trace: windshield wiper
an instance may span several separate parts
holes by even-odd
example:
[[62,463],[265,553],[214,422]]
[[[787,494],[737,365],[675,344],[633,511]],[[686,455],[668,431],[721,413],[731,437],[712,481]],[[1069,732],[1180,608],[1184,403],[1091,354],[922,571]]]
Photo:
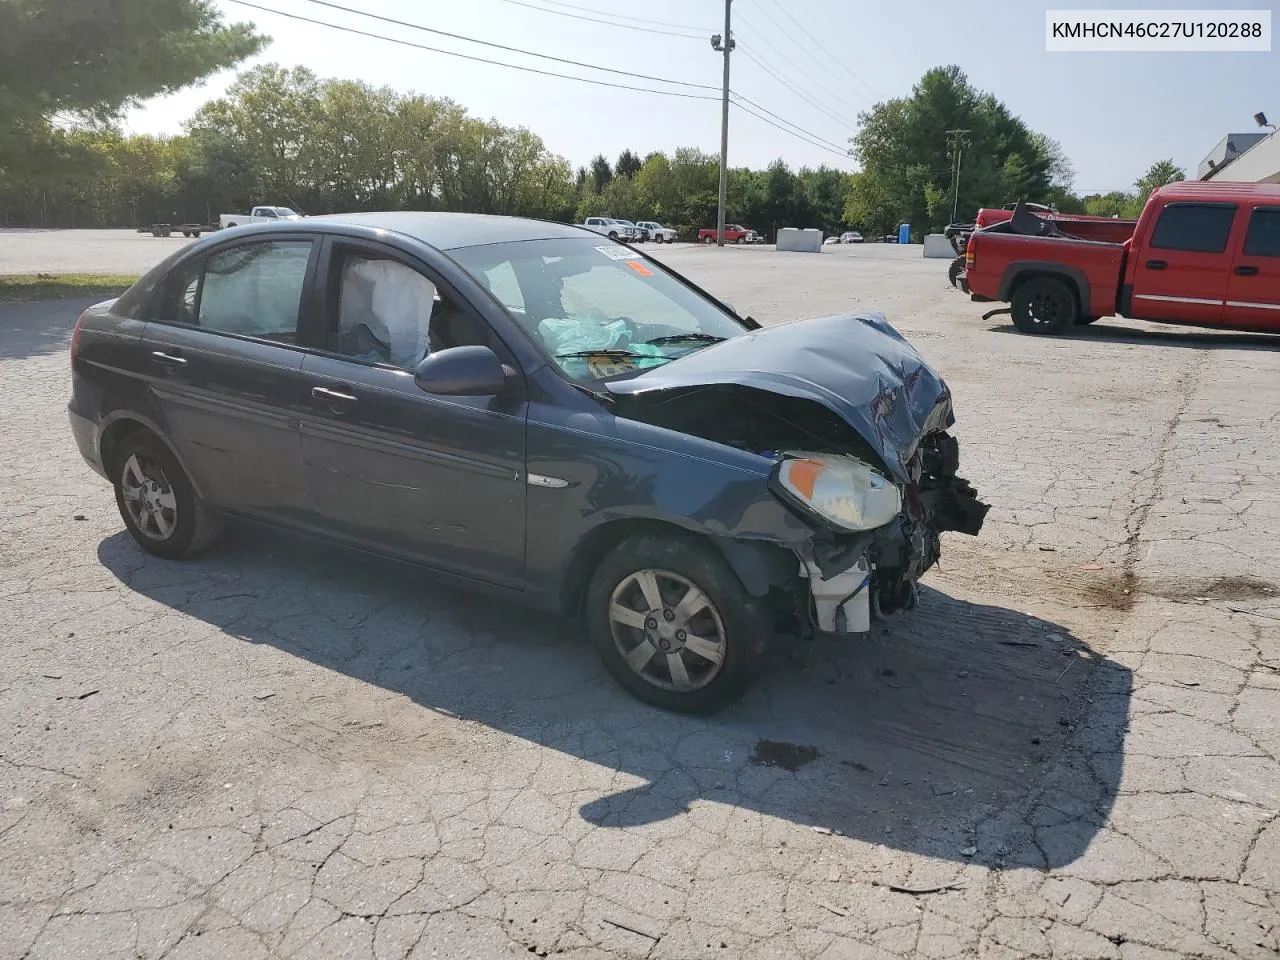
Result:
[[601,348],[564,353],[559,353],[555,355],[557,359],[588,358],[599,356],[658,360],[663,358],[649,354],[638,353],[622,348]]
[[687,342],[708,343],[714,343],[723,342],[726,338],[699,332],[695,332],[657,337],[646,341],[646,343],[652,345],[675,344]]

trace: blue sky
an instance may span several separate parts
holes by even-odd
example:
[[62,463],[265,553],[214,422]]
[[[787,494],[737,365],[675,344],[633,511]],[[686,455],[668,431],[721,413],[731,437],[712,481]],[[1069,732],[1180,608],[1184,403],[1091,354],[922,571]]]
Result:
[[[1280,62],[1277,53],[1182,53],[1050,54],[1044,51],[1044,10],[1142,8],[1151,4],[1046,3],[1035,0],[875,0],[733,0],[736,40],[732,88],[827,142],[843,145],[856,128],[856,114],[877,100],[904,95],[927,68],[958,63],[978,88],[994,93],[1031,127],[1061,141],[1077,172],[1076,189],[1086,192],[1128,187],[1149,163],[1169,156],[1190,171],[1224,133],[1254,130],[1253,114],[1261,110],[1280,123]],[[351,35],[217,0],[227,19],[253,21],[274,41],[256,61],[308,66],[322,76],[349,78],[453,99],[477,115],[528,128],[577,166],[601,151],[612,158],[626,147],[639,153],[688,145],[719,152],[719,100],[692,100],[598,87],[508,70]],[[718,88],[722,63],[706,39],[638,32],[546,12],[575,6],[665,29],[667,24],[700,28],[707,36],[723,28],[722,0],[522,0],[350,0],[332,2],[443,30],[580,61]],[[763,166],[779,156],[794,166],[828,163],[855,170],[854,160],[820,149],[736,110],[731,117],[730,164]],[[452,50],[639,86],[658,84],[551,64],[346,14],[305,0],[253,0],[262,6]],[[201,86],[147,104],[129,115],[128,127],[138,132],[176,132],[199,104],[223,92],[234,76],[228,72]],[[1158,8],[1266,9],[1266,4],[1164,1]],[[716,95],[693,87],[666,87],[680,92]],[[787,80],[791,89],[765,70],[766,66]]]

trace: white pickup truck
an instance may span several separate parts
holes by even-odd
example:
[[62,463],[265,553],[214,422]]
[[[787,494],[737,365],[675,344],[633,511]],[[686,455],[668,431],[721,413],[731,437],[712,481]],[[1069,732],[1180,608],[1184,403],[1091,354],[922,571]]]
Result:
[[659,223],[652,221],[641,221],[636,225],[648,231],[649,237],[656,242],[661,243],[674,243],[677,239],[677,232],[673,229],[664,227]]
[[616,219],[604,217],[588,217],[582,225],[588,229],[615,240],[635,241],[641,238],[643,232],[634,225]]
[[282,220],[294,220],[301,219],[301,215],[290,208],[281,206],[254,206],[249,214],[222,214],[219,219],[220,228],[229,228],[249,223],[255,221]]

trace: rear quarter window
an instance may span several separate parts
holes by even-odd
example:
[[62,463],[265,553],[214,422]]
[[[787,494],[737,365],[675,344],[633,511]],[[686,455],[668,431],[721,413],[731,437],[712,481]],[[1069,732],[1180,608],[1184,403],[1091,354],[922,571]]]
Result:
[[1221,253],[1226,250],[1237,208],[1233,205],[1221,204],[1170,203],[1162,211],[1157,222],[1149,246],[1155,249],[1208,253]]

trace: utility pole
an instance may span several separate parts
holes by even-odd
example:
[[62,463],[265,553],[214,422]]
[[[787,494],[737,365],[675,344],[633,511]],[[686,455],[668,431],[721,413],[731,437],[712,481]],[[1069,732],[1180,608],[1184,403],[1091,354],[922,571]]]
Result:
[[971,131],[967,129],[954,129],[947,131],[948,137],[955,161],[953,184],[953,214],[951,222],[955,224],[958,214],[959,180],[962,153],[964,147],[968,142],[968,136]]
[[728,132],[730,100],[730,55],[736,44],[732,38],[731,27],[731,0],[725,0],[725,22],[723,35],[712,35],[711,42],[713,49],[723,52],[722,123],[717,228],[717,245],[722,247],[724,243],[726,212],[728,167]]

